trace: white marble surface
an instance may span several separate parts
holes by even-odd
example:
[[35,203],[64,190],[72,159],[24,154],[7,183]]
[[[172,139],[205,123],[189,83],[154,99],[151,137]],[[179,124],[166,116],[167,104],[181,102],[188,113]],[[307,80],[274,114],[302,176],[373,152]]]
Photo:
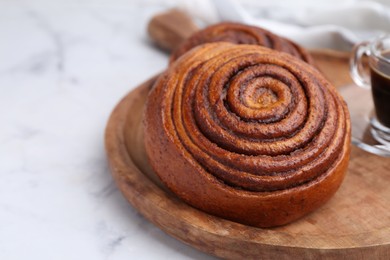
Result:
[[103,137],[105,125],[111,110],[121,97],[139,83],[163,69],[167,62],[167,56],[154,48],[148,43],[145,27],[150,15],[171,5],[174,1],[117,0],[113,1],[13,1],[2,0],[0,4],[0,215],[0,259],[57,259],[208,259],[212,258],[183,244],[168,236],[143,218],[127,203],[115,186],[108,169],[104,150]]

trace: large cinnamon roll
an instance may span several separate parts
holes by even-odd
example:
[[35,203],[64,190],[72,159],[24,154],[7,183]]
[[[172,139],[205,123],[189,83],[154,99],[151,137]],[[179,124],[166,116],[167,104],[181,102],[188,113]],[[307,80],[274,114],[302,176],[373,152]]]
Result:
[[144,118],[146,150],[151,164],[157,174],[170,190],[189,204],[211,214],[245,224],[261,227],[268,227],[286,224],[314,210],[324,203],[335,193],[342,181],[348,165],[350,137],[350,123],[346,105],[335,89],[317,70],[293,56],[255,45],[239,45],[227,43],[212,43],[196,47],[174,63],[160,76],[148,97]]
[[175,60],[189,50],[196,46],[206,43],[219,42],[228,42],[238,44],[250,44],[264,46],[279,51],[288,53],[312,65],[316,65],[312,57],[305,49],[290,40],[275,34],[262,28],[248,25],[230,22],[223,22],[208,27],[195,33],[181,44],[171,55],[171,62],[175,61]]

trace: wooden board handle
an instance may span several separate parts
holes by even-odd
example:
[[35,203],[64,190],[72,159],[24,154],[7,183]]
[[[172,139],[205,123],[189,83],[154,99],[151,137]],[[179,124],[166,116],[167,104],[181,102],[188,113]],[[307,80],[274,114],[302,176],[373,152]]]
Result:
[[167,11],[153,16],[148,25],[147,29],[150,37],[154,42],[157,46],[167,51],[171,51],[175,49],[181,42],[187,38],[193,33],[199,29],[189,16],[183,12],[176,9],[171,9]]

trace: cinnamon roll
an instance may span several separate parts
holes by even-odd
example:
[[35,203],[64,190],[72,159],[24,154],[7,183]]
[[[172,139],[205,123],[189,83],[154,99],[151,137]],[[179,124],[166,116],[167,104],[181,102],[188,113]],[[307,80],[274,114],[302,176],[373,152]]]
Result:
[[279,51],[288,53],[312,65],[316,65],[312,57],[306,50],[297,44],[287,39],[259,27],[251,26],[237,23],[227,22],[223,22],[208,27],[195,33],[185,41],[175,50],[171,56],[171,62],[173,62],[186,52],[194,47],[205,43],[218,42],[228,42],[238,44],[250,44],[264,46]]
[[286,224],[301,217],[322,205],[335,193],[342,181],[347,168],[350,149],[350,125],[347,107],[335,89],[317,70],[291,55],[254,45],[241,45],[226,43],[212,43],[199,46],[186,53],[162,74],[149,94],[144,117],[146,151],[154,171],[172,192],[192,206],[214,215],[244,224],[260,227],[270,227]]

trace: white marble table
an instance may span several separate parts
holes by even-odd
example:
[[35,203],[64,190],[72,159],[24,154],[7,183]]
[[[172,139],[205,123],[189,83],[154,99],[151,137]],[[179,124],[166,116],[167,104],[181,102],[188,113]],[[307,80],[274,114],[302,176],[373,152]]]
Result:
[[147,38],[145,27],[150,15],[171,5],[174,1],[117,0],[113,1],[42,1],[13,1],[2,0],[0,4],[0,210],[0,259],[8,260],[19,259],[95,259],[210,259],[212,258],[183,244],[168,236],[146,220],[127,203],[115,186],[108,169],[104,149],[103,136],[106,122],[113,107],[130,89],[164,68],[167,62],[167,56],[152,47]]

